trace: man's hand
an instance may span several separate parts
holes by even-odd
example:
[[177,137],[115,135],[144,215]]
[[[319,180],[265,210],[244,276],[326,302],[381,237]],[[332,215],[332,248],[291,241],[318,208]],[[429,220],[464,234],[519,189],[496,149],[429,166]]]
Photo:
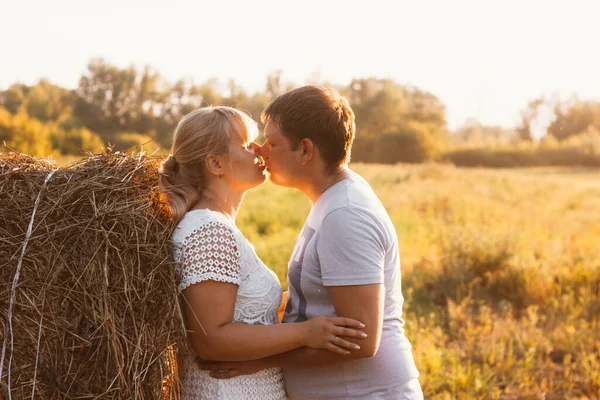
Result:
[[200,369],[208,371],[211,371],[210,376],[217,379],[228,379],[236,377],[255,373],[265,368],[265,366],[258,360],[235,362],[217,362],[208,360],[204,360],[196,356],[196,361]]

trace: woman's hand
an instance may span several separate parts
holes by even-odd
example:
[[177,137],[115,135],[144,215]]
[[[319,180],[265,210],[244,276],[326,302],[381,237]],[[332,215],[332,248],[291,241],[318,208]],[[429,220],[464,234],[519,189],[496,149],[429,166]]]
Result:
[[304,335],[304,340],[305,346],[317,349],[324,349],[342,355],[348,355],[353,350],[359,350],[360,346],[344,339],[341,337],[363,339],[368,336],[362,330],[358,330],[364,328],[364,324],[356,320],[350,318],[319,316],[302,323],[305,330]]

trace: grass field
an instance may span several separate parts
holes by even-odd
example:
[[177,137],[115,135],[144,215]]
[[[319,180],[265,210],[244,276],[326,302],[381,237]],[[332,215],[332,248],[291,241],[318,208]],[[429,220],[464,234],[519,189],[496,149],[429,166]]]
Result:
[[[370,182],[386,207],[396,227],[402,251],[403,289],[406,301],[404,310],[407,336],[411,339],[426,399],[533,399],[600,398],[600,170],[547,168],[498,170],[482,169],[462,169],[444,165],[390,166],[359,164],[351,166]],[[267,184],[248,194],[236,221],[264,261],[278,274],[284,288],[287,262],[310,205],[300,192]]]
[[[386,166],[369,164],[358,164],[351,167],[370,182],[386,207],[397,229],[401,248],[406,327],[421,374],[421,382],[427,399],[599,399],[600,392],[600,170],[577,168],[467,169],[435,164]],[[311,204],[300,192],[267,184],[249,193],[237,218],[238,224],[266,264],[276,272],[285,288],[287,261]],[[56,160],[66,166],[76,159]]]

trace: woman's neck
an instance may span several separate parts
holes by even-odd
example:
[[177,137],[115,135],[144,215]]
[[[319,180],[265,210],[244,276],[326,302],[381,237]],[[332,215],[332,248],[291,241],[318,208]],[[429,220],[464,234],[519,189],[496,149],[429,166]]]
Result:
[[223,187],[217,188],[206,188],[202,193],[201,198],[192,209],[201,209],[206,208],[224,214],[234,221],[246,193],[236,193]]

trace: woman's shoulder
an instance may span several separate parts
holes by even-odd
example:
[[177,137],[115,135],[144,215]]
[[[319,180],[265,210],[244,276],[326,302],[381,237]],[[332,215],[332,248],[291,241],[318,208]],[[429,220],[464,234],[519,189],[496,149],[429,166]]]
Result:
[[213,231],[218,234],[236,235],[237,231],[234,224],[224,215],[218,212],[208,209],[197,209],[188,211],[176,226],[172,234],[172,240],[179,244],[191,235],[198,232]]

